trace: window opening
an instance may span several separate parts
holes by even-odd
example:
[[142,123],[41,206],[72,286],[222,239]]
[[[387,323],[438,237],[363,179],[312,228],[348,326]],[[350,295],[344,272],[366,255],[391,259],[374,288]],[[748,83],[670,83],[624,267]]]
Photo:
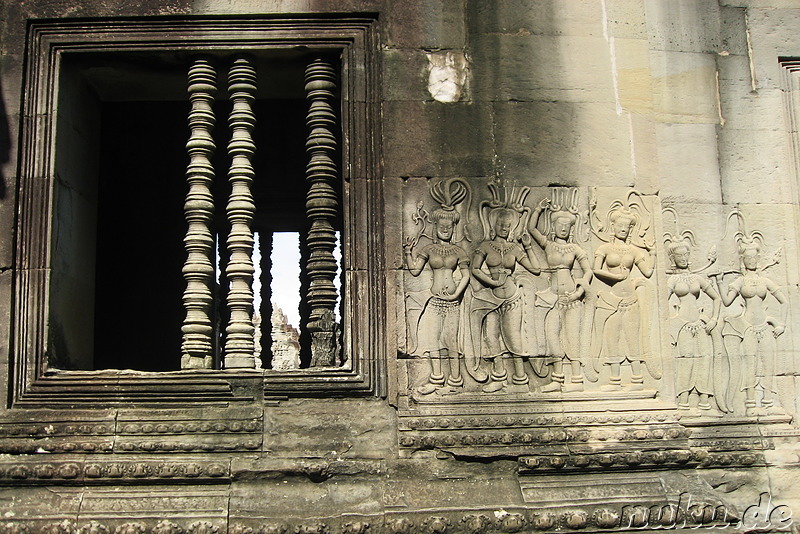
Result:
[[299,329],[300,325],[301,277],[300,232],[277,232],[272,235],[271,266],[271,283],[270,294],[272,310],[271,317],[271,338],[272,368],[279,371],[300,368],[300,338]]
[[[192,113],[186,91],[188,66],[194,61],[188,53],[133,53],[68,54],[62,60],[59,81],[54,187],[53,262],[49,296],[47,364],[50,369],[167,371],[188,367],[181,364],[182,327],[186,321],[184,272],[188,253],[180,247],[187,225],[183,209],[187,190],[187,116]],[[331,358],[314,363],[331,366],[341,365],[341,254],[338,247],[341,224],[341,186],[335,166],[339,136],[336,81],[325,81],[316,89],[306,90],[306,68],[313,58],[310,52],[271,50],[251,58],[256,81],[249,103],[253,118],[250,191],[254,205],[250,227],[268,254],[253,255],[254,287],[263,284],[249,307],[241,307],[250,322],[248,358],[258,357],[266,368],[272,367],[273,336],[264,334],[264,326],[271,323],[273,295],[284,283],[272,282],[271,266],[276,262],[274,236],[293,234],[295,252],[301,256],[294,282],[301,305],[291,320],[302,353],[298,362],[287,368],[308,367],[313,360],[312,347],[320,344],[306,327],[313,314],[319,334],[320,306],[328,306],[332,295],[327,273],[335,267],[333,325],[326,325]],[[213,210],[203,218],[209,233],[202,235],[208,293],[201,297],[207,305],[207,359],[201,367],[222,368],[230,335],[231,286],[224,274],[230,263],[230,173],[241,172],[241,159],[228,148],[249,119],[240,115],[238,130],[234,118],[233,88],[226,87],[231,56],[221,53],[210,60],[221,67],[214,75],[219,87],[205,112],[214,114],[206,132],[216,148],[205,155],[215,175],[208,188]],[[328,257],[331,231],[335,232],[338,252],[333,265]],[[334,79],[338,64],[329,57],[326,77]],[[325,93],[322,98],[308,98],[313,91]],[[315,195],[308,209],[310,183]]]

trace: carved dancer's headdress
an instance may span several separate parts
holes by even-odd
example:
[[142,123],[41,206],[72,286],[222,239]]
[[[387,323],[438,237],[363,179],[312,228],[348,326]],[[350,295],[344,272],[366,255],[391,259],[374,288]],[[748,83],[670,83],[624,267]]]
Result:
[[613,201],[606,212],[605,223],[601,220],[597,213],[596,191],[593,187],[590,203],[592,216],[590,220],[593,234],[604,242],[610,242],[613,238],[613,224],[622,218],[630,221],[631,231],[628,236],[627,242],[645,248],[652,248],[654,243],[646,243],[645,237],[650,229],[652,222],[652,216],[644,201],[642,194],[635,190],[630,190],[624,201],[619,199]]
[[484,232],[484,239],[493,239],[495,235],[494,230],[497,220],[501,214],[508,213],[514,217],[516,223],[509,234],[508,241],[514,241],[518,236],[527,232],[527,225],[530,218],[531,210],[524,203],[530,191],[530,187],[511,185],[499,180],[487,184],[492,196],[492,200],[483,200],[479,205],[480,218]]
[[[450,219],[454,224],[458,224],[461,218],[461,214],[457,208],[457,206],[465,201],[464,216],[464,227],[463,238],[470,242],[469,232],[469,210],[471,202],[471,190],[469,184],[462,179],[458,178],[449,178],[432,184],[430,190],[431,197],[440,204],[440,208],[437,208],[432,214],[432,218],[434,222],[440,219]],[[454,241],[460,241],[461,239],[454,239]]]
[[[760,255],[766,244],[763,234],[759,230],[747,231],[746,222],[740,209],[736,207],[729,214],[726,220],[726,230],[723,239],[728,232],[729,223],[732,219],[736,219],[737,223],[737,229],[733,236],[736,243],[739,262],[739,272],[744,272],[744,255],[748,252],[753,252]],[[759,272],[778,264],[781,260],[782,251],[779,247],[775,252],[772,259],[768,264],[758,267]]]
[[544,218],[543,225],[543,234],[548,236],[552,241],[554,238],[554,230],[555,222],[561,218],[566,218],[570,220],[572,227],[568,241],[574,241],[575,235],[582,235],[581,240],[588,241],[588,233],[582,237],[584,227],[587,227],[588,217],[585,211],[582,213],[579,207],[578,189],[570,187],[552,187],[549,198],[550,202],[548,208],[549,214]]
[[[469,210],[471,203],[471,190],[469,184],[460,178],[450,178],[433,183],[430,187],[431,197],[441,206],[430,213],[426,210],[422,201],[418,202],[416,210],[412,215],[412,219],[415,225],[419,227],[412,241],[415,246],[422,235],[436,241],[435,232],[431,233],[428,228],[441,219],[447,219],[458,225],[463,213],[464,222],[463,229],[459,237],[454,232],[453,241],[458,242],[464,239],[471,241],[469,234]],[[463,208],[458,209],[460,204],[464,204]]]
[[691,230],[685,229],[679,232],[678,227],[679,225],[677,212],[672,206],[663,207],[662,213],[664,214],[664,224],[667,225],[667,215],[671,215],[674,223],[674,233],[665,230],[663,238],[666,249],[671,257],[673,253],[681,248],[687,248],[690,250],[696,246],[696,240],[694,234]]

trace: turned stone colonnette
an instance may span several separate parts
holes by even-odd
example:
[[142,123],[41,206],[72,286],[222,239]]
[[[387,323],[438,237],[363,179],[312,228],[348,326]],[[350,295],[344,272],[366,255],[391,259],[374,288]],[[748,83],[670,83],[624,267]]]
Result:
[[308,190],[306,202],[306,211],[310,226],[307,236],[307,245],[310,252],[307,264],[307,272],[310,282],[306,300],[310,308],[310,315],[307,327],[311,335],[311,366],[330,366],[335,364],[337,357],[337,348],[335,312],[338,296],[334,281],[338,265],[333,253],[336,243],[335,225],[339,214],[338,196],[334,187],[338,176],[338,170],[335,158],[338,148],[336,132],[337,121],[334,105],[336,93],[336,70],[330,61],[318,57],[309,64],[305,73],[305,88],[309,109],[306,120],[309,133],[306,144],[309,161],[306,171]]
[[[310,281],[307,300],[311,312],[307,326],[311,336],[311,366],[331,366],[341,362],[335,311],[339,297],[334,281],[338,265],[333,253],[336,243],[336,229],[340,208],[335,185],[339,173],[335,158],[338,147],[336,131],[338,121],[334,107],[336,95],[336,70],[331,61],[318,58],[311,61],[307,67],[305,89],[309,107],[306,121],[308,129],[306,148],[309,158],[306,174],[308,183],[306,214],[310,228],[306,238],[309,252],[306,273]],[[251,56],[234,58],[228,77],[232,110],[229,117],[231,139],[228,145],[231,191],[226,210],[230,230],[227,240],[229,258],[225,270],[229,286],[227,297],[229,321],[225,331],[224,368],[256,368],[253,316],[254,297],[252,286],[254,274],[253,256],[254,236],[251,226],[256,209],[251,187],[256,174],[252,162],[256,148],[252,135],[256,120],[253,105],[257,89],[255,63]],[[184,297],[186,316],[182,330],[184,334],[182,368],[213,368],[211,312],[213,276],[212,252],[214,243],[212,228],[214,201],[211,193],[214,171],[210,161],[215,149],[211,134],[215,121],[212,106],[216,89],[216,71],[207,59],[198,59],[189,70],[189,92],[192,105],[189,122],[192,132],[187,148],[191,159],[187,173],[189,189],[185,206],[186,219],[189,225],[185,240],[188,257],[184,269],[187,288]]]
[[198,59],[189,69],[188,89],[192,106],[189,116],[191,135],[187,145],[190,161],[187,171],[188,192],[184,208],[188,228],[185,240],[187,258],[183,271],[187,286],[183,299],[186,310],[186,318],[182,328],[183,336],[181,368],[211,368],[213,364],[212,355],[212,335],[213,331],[210,310],[213,299],[211,286],[213,281],[214,269],[211,258],[214,242],[211,226],[214,208],[214,200],[210,189],[215,175],[210,159],[216,148],[211,134],[216,120],[212,107],[216,90],[216,71],[207,59]]
[[227,242],[229,258],[226,268],[226,273],[229,284],[227,299],[230,316],[226,331],[224,364],[226,368],[255,368],[253,313],[253,295],[252,286],[254,270],[252,258],[254,238],[251,226],[255,209],[251,187],[255,175],[252,160],[256,148],[252,135],[256,120],[253,108],[256,89],[256,72],[251,58],[243,57],[235,59],[229,73],[229,92],[233,107],[229,117],[229,126],[231,130],[231,139],[228,145],[228,151],[231,161],[229,176],[231,191],[226,211],[231,226]]

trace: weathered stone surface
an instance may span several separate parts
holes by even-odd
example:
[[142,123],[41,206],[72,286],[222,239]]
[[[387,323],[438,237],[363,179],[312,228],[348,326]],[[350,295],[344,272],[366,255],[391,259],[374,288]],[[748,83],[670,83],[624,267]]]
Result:
[[466,17],[463,2],[456,0],[446,0],[439,2],[421,2],[417,3],[397,2],[390,2],[385,4],[388,27],[386,31],[386,44],[391,47],[430,49],[463,49],[466,44]]
[[639,114],[650,114],[653,109],[653,84],[650,59],[650,49],[647,41],[642,39],[617,38],[614,42],[616,87],[618,106],[624,110]]
[[[114,0],[0,0],[0,273],[0,532],[86,534],[467,534],[721,528],[732,532],[787,531],[800,503],[797,486],[800,395],[800,225],[798,201],[800,11],[794,0],[593,0],[394,2],[386,0],[176,0],[127,3]],[[170,206],[180,213],[186,191],[172,194],[186,167],[185,149],[173,158],[147,148],[148,127],[184,129],[189,107],[181,80],[196,53],[206,51],[225,73],[234,51],[252,53],[261,87],[289,84],[274,94],[264,88],[250,107],[274,110],[235,116],[233,147],[255,115],[254,187],[264,197],[303,187],[306,165],[281,144],[284,137],[336,155],[316,164],[327,201],[278,202],[255,209],[256,232],[302,229],[307,209],[323,211],[344,233],[343,275],[334,275],[329,258],[311,260],[332,279],[344,281],[341,333],[329,331],[348,359],[339,366],[308,369],[302,329],[298,336],[300,366],[284,370],[197,369],[173,372],[94,370],[94,294],[118,295],[137,279],[180,279],[183,230],[169,249],[96,265],[97,207],[140,206],[126,214],[132,226],[172,233]],[[158,299],[168,281],[118,305],[138,310],[136,325],[121,325],[110,344],[122,349],[140,340],[151,340],[150,360],[173,358],[156,332]],[[324,92],[331,106],[313,110],[312,132],[280,114],[305,96],[302,80],[289,81],[319,51],[338,74],[304,87],[315,100]],[[148,116],[138,133],[108,123],[138,96],[183,109],[174,117]],[[216,106],[216,189],[225,189],[230,95],[221,91]],[[52,340],[60,328],[68,342],[74,371],[61,371]],[[226,322],[226,282],[214,283],[215,322]],[[100,200],[91,177],[105,168],[99,186],[113,186],[113,199]],[[120,239],[149,245],[154,236],[135,231]],[[220,203],[212,236],[227,233]],[[155,78],[169,81],[152,91],[137,88]],[[126,147],[122,162],[100,146]],[[106,285],[94,282],[94,269],[110,274]],[[329,246],[331,228],[311,240]],[[163,167],[167,179],[143,187]],[[341,209],[329,209],[339,187]],[[239,217],[253,206],[232,205]]]
[[701,0],[680,0],[666,3],[650,0],[646,2],[646,11],[648,19],[649,41],[654,49],[658,50],[709,53],[720,51],[720,33],[721,19],[719,5]]
[[493,148],[491,144],[493,126],[491,105],[479,103],[444,104],[436,102],[386,102],[383,106],[383,117],[386,122],[394,125],[390,131],[386,131],[384,143],[385,173],[391,176],[484,176],[493,173]]
[[647,0],[612,0],[605,3],[606,14],[608,26],[609,35],[616,38],[639,39],[647,39],[646,8]]
[[602,36],[604,23],[602,5],[588,0],[579,0],[571,2],[544,1],[533,4],[517,0],[512,0],[496,5],[490,5],[479,2],[468,2],[468,8],[470,26],[488,34],[515,35],[557,35]]
[[716,87],[716,66],[713,56],[706,54],[682,52],[653,52],[651,57],[652,67],[653,102],[657,120],[664,122],[697,123],[716,123],[720,121]]
[[[386,421],[393,419],[394,415],[390,409],[377,400],[343,400],[336,405],[310,400],[299,400],[285,403],[268,414],[265,429],[269,451],[273,456],[322,458],[334,461],[340,458],[382,458],[394,447],[395,431]],[[304,413],[302,420],[296,417],[296,413]]]
[[427,91],[428,65],[425,52],[418,49],[387,49],[383,55],[383,76],[386,83],[384,98],[388,101],[425,101],[431,98]]
[[673,162],[669,170],[664,171],[661,191],[664,199],[708,203],[716,203],[722,199],[718,165],[716,128],[711,124],[656,124],[656,135],[659,161],[669,161]]
[[779,163],[788,159],[785,131],[764,130],[758,131],[729,129],[720,133],[720,145],[730,157],[721,162],[720,171],[724,179],[724,193],[726,201],[734,203],[739,202],[780,202],[791,197],[792,191],[789,185],[789,177],[792,172]]
[[780,89],[763,89],[754,92],[752,88],[748,61],[746,57],[738,56],[730,56],[723,58],[718,58],[717,62],[719,71],[720,99],[721,114],[724,121],[720,130],[735,129],[759,131],[766,130],[786,130],[788,118],[784,109],[784,103],[785,93]]
[[[721,27],[721,47],[720,54],[726,52],[732,55],[747,55],[747,39],[745,13],[743,9],[722,7],[720,14],[722,26]],[[724,1],[719,4],[724,7]]]
[[[613,107],[601,104],[582,104],[563,102],[514,102],[495,104],[495,113],[498,173],[508,179],[539,186],[557,183],[568,185],[616,185],[633,183],[633,168],[631,162],[630,133],[628,117],[617,114]],[[560,153],[563,157],[556,159],[546,157],[546,153]]]
[[471,35],[470,49],[473,60],[474,89],[472,97],[476,100],[513,100],[526,101],[533,100],[587,102],[608,102],[614,100],[613,75],[609,43],[600,35],[595,37],[571,35],[562,36],[527,34],[476,33]]

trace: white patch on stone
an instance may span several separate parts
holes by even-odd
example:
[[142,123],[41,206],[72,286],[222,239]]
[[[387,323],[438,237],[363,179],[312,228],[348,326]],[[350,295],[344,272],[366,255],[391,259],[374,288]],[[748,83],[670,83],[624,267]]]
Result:
[[429,75],[428,82],[428,90],[434,100],[445,103],[450,103],[460,101],[464,92],[468,76],[469,68],[468,60],[463,52],[457,51],[442,51],[427,53]]

